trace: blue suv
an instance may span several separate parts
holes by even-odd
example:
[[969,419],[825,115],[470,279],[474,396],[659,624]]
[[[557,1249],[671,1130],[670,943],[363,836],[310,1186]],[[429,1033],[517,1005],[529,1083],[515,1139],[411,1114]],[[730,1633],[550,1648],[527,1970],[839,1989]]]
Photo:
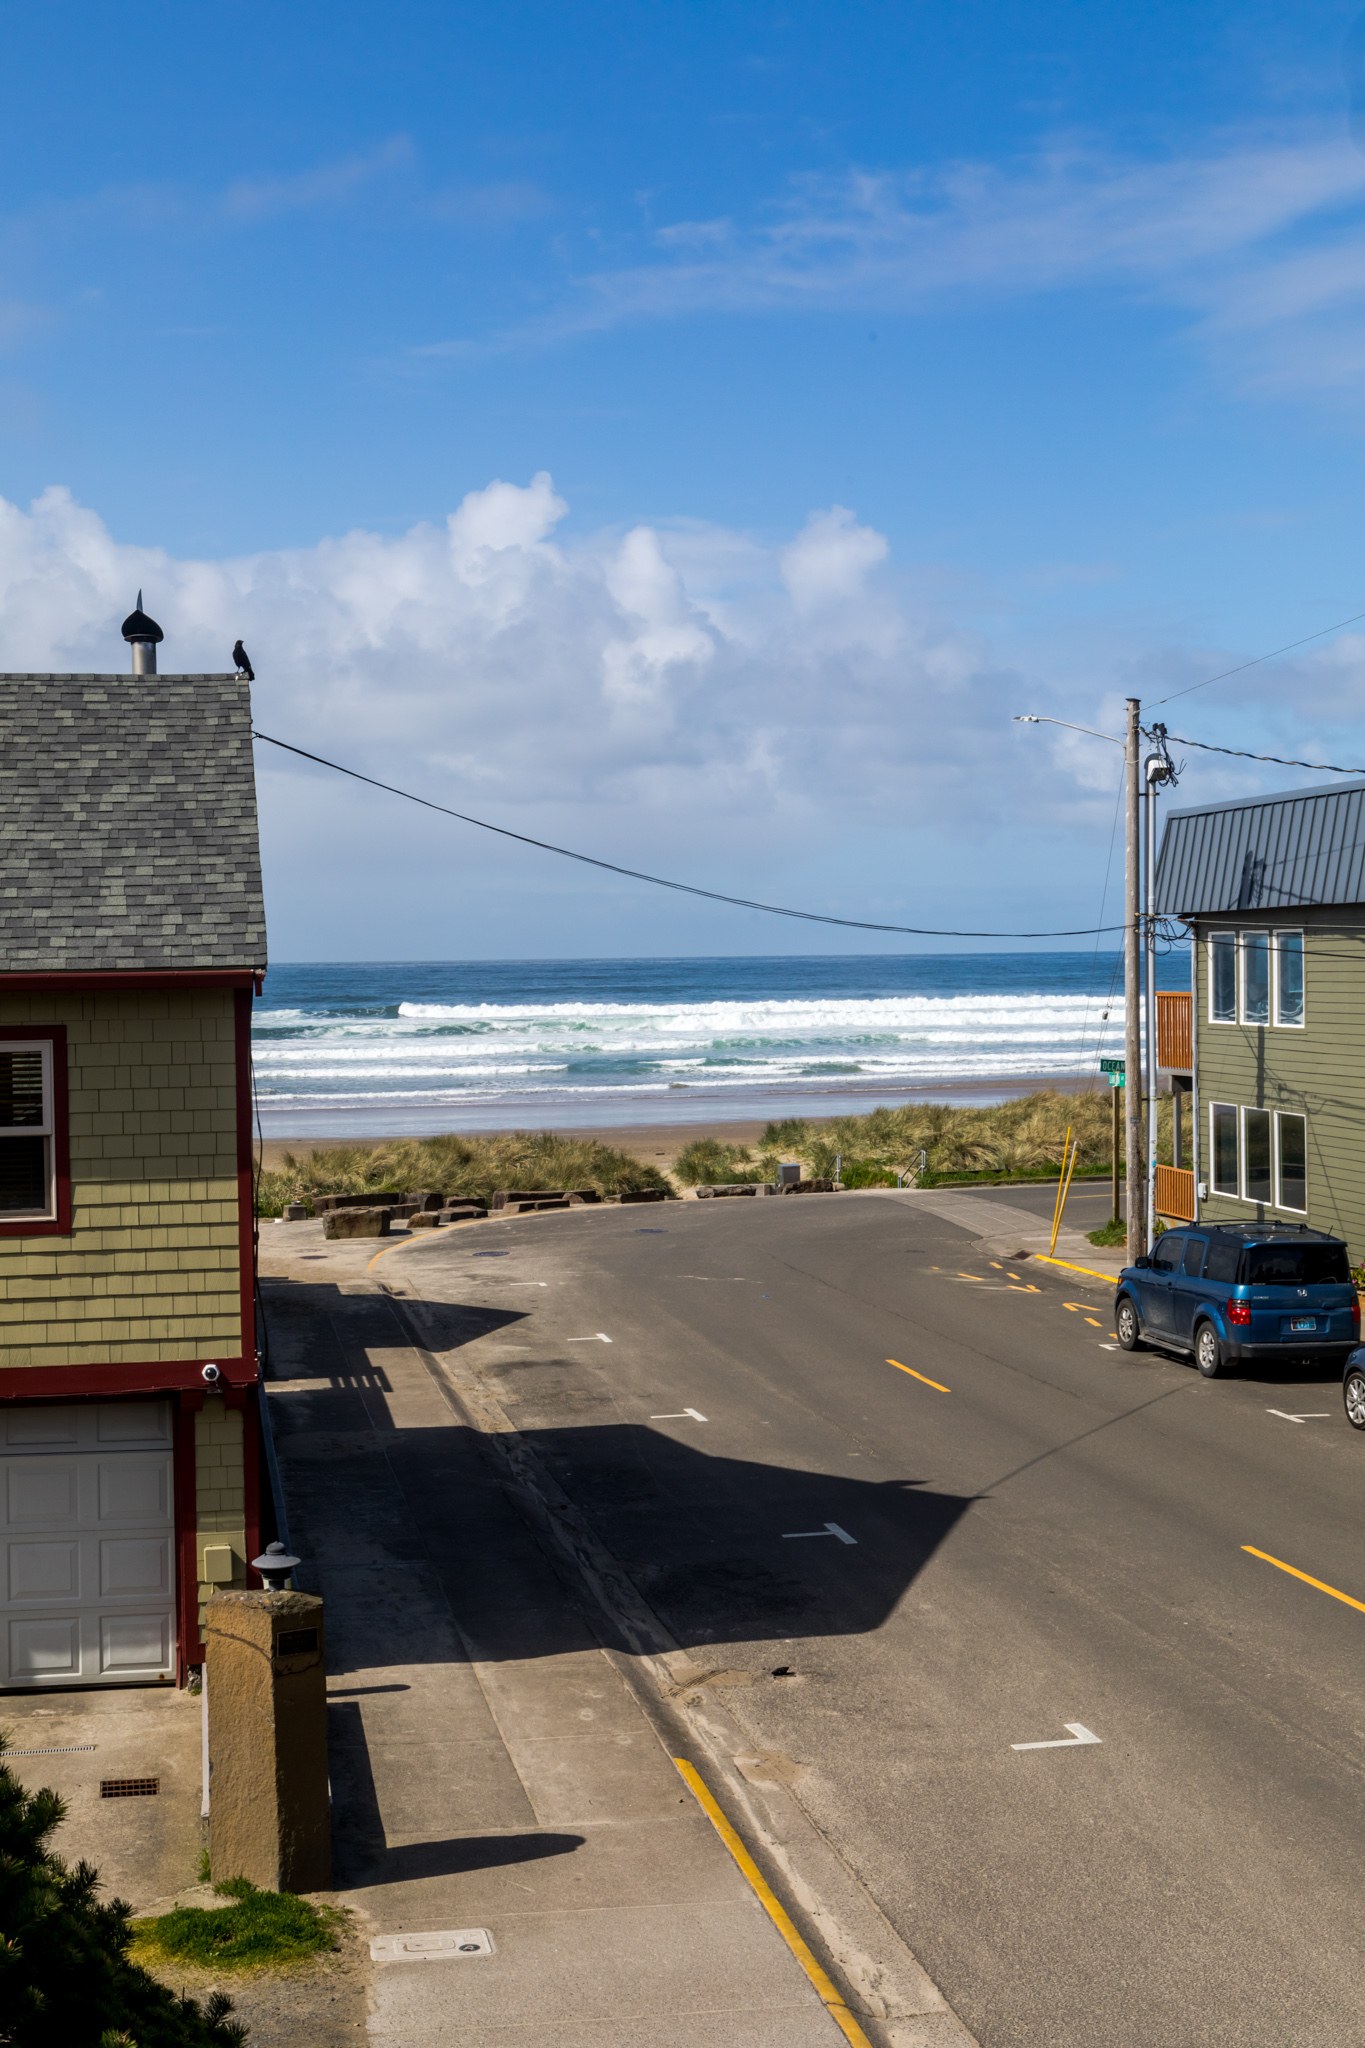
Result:
[[1192,1356],[1201,1374],[1213,1378],[1229,1363],[1312,1360],[1340,1368],[1360,1339],[1360,1303],[1351,1279],[1347,1249],[1343,1241],[1305,1227],[1218,1225],[1172,1228],[1156,1240],[1152,1253],[1121,1272],[1115,1304],[1115,1331],[1121,1348],[1130,1352],[1146,1342]]

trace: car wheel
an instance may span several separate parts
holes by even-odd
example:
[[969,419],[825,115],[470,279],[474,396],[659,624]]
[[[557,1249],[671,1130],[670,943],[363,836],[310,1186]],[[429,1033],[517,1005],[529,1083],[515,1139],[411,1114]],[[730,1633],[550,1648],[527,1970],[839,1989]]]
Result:
[[1347,1421],[1356,1429],[1365,1431],[1365,1371],[1353,1366],[1346,1374],[1343,1384],[1343,1397]]
[[1207,1378],[1213,1378],[1219,1374],[1223,1362],[1221,1345],[1215,1329],[1212,1324],[1206,1321],[1200,1325],[1195,1341],[1195,1363],[1200,1373]]
[[1115,1330],[1120,1347],[1129,1353],[1141,1347],[1140,1324],[1134,1304],[1128,1297],[1122,1297],[1116,1309],[1115,1318]]

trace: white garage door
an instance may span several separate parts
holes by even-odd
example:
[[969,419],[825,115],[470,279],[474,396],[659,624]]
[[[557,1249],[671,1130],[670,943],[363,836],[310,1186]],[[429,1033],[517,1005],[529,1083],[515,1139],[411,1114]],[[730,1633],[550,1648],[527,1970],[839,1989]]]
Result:
[[146,1682],[174,1675],[174,1569],[171,1404],[151,1400],[120,1403],[80,1403],[0,1409],[0,1686],[47,1688],[69,1684]]

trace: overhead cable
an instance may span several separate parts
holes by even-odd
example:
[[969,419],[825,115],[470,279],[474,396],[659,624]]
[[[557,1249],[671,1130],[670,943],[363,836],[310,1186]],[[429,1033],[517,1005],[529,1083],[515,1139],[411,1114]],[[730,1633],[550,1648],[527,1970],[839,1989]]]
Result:
[[253,729],[254,738],[328,769],[454,819],[532,847],[615,874],[680,893],[789,919],[846,928],[906,935],[961,938],[1028,939],[1081,936],[1124,930],[1123,925],[1032,931],[963,930],[919,927],[842,917],[772,905],[657,876],[551,843],[477,818],[375,778],[303,748]]
[[1156,702],[1157,707],[1276,658],[1355,623],[1365,620],[1365,612],[1362,612],[1259,656],[1171,693]]
[[1291,757],[1281,757],[1218,745],[1169,734],[1168,739],[1175,744],[1249,760],[1296,767],[1354,777],[1365,777],[1365,769],[1310,761]]

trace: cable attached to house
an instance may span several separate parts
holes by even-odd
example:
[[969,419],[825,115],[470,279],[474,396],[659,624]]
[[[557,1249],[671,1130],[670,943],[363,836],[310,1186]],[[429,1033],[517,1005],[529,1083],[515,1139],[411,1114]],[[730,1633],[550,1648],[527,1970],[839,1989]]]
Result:
[[438,813],[529,846],[602,870],[675,892],[789,919],[845,928],[906,935],[982,939],[1034,939],[1093,935],[1124,930],[1123,924],[1058,930],[1014,931],[925,928],[835,916],[764,903],[657,876],[551,843],[480,819],[378,779],[253,728],[255,738],[294,755]]
[[1292,757],[1282,757],[1223,746],[1168,734],[1169,741],[1175,745],[1192,747],[1204,751],[1276,765],[1292,766],[1320,772],[1328,772],[1345,776],[1365,778],[1365,768],[1343,766],[1305,760]]

